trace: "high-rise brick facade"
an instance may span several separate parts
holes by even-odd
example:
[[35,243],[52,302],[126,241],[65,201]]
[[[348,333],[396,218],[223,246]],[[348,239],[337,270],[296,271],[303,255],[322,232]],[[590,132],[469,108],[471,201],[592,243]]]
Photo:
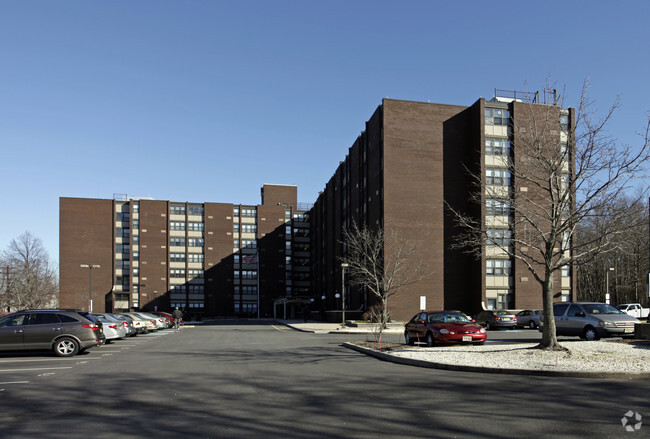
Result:
[[[448,207],[471,213],[488,228],[495,222],[497,234],[506,233],[508,221],[500,219],[508,213],[486,211],[485,196],[481,207],[470,203],[469,192],[477,190],[475,176],[481,175],[511,191],[518,183],[501,178],[507,173],[507,160],[522,159],[513,136],[513,127],[530,111],[548,111],[548,106],[521,102],[515,99],[486,101],[482,98],[468,107],[384,99],[318,198],[312,211],[312,287],[315,298],[325,298],[323,306],[328,309],[340,309],[340,302],[335,296],[342,288],[340,258],[343,252],[342,229],[354,223],[360,226],[383,227],[385,231],[394,231],[414,244],[418,250],[417,259],[423,261],[429,273],[421,281],[404,289],[389,302],[392,319],[404,321],[418,311],[424,297],[427,309],[455,309],[474,314],[483,308],[541,308],[541,286],[532,279],[523,263],[487,248],[479,260],[453,247],[458,231]],[[346,287],[346,309],[352,312],[365,310],[373,301],[366,293]],[[575,289],[573,278],[567,277],[556,281],[558,297],[567,300]],[[558,129],[561,114],[571,115],[570,111],[555,107]]]

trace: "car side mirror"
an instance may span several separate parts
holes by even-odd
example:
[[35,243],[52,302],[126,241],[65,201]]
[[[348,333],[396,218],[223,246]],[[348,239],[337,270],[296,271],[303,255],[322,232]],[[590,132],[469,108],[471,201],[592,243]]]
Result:
[[586,316],[584,312],[579,312],[574,315],[577,317],[584,317]]

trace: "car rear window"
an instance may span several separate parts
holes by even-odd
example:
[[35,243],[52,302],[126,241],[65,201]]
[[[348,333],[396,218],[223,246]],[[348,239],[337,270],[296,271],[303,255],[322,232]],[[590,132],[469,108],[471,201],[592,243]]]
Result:
[[58,317],[62,323],[76,323],[80,321],[76,319],[75,318],[65,314],[58,314]]

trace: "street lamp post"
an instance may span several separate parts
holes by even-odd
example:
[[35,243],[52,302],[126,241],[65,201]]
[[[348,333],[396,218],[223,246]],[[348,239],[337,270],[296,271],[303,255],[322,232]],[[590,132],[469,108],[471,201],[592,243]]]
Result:
[[606,297],[605,297],[607,305],[608,304],[610,304],[609,285],[609,273],[610,271],[614,271],[614,269],[615,268],[611,267],[606,271]]
[[92,288],[92,269],[95,268],[100,268],[100,265],[85,264],[81,264],[80,267],[83,268],[88,268],[89,276],[89,312],[93,312]]
[[341,291],[342,299],[342,324],[344,327],[346,322],[345,315],[345,269],[349,267],[349,263],[343,263],[341,264],[342,272],[342,287]]

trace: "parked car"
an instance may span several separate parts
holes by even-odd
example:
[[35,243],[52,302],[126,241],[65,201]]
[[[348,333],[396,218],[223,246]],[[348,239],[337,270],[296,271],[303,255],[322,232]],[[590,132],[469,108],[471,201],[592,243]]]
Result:
[[474,323],[461,313],[453,311],[429,311],[416,314],[405,326],[405,340],[406,344],[411,345],[418,341],[423,341],[428,346],[432,346],[436,343],[472,343],[483,344],[487,337],[485,329],[478,324]]
[[121,321],[107,315],[103,315],[94,313],[93,316],[97,318],[103,324],[103,328],[104,334],[106,338],[106,343],[110,343],[112,340],[123,339],[126,337],[126,330]]
[[0,350],[6,351],[21,350],[53,350],[56,355],[63,357],[69,357],[101,344],[100,329],[97,325],[79,314],[75,311],[53,309],[49,310],[25,310],[12,313],[0,318]]
[[144,333],[148,332],[146,326],[145,321],[127,314],[119,313],[114,315],[119,318],[124,319],[130,323],[136,332],[135,335]]
[[111,313],[99,313],[100,315],[108,317],[114,319],[122,325],[126,332],[126,336],[129,337],[137,335],[137,332],[133,324],[132,320],[128,319],[124,316],[118,315]]
[[151,319],[147,319],[132,312],[127,312],[118,314],[128,318],[132,320],[133,323],[139,334],[144,334],[150,331],[155,330],[155,324]]
[[165,312],[160,311],[156,312],[153,312],[152,314],[161,316],[169,320],[169,327],[172,327],[174,324],[174,319],[172,315],[172,314]]
[[[640,321],[608,304],[596,302],[565,302],[552,305],[557,335],[576,336],[588,340],[597,340],[602,337],[617,336],[634,336],[635,323],[640,323]],[[539,330],[543,331],[543,318]]]
[[505,310],[486,310],[481,312],[475,317],[476,323],[477,323],[483,326],[488,330],[500,328],[514,328],[517,324],[517,316],[510,312]]
[[145,317],[149,317],[155,320],[156,328],[159,329],[165,329],[171,326],[167,318],[161,316],[156,313],[150,312],[139,312],[137,313]]
[[640,319],[644,318],[647,319],[650,313],[650,308],[644,308],[638,303],[631,303],[629,304],[622,304],[617,306],[616,308],[625,313],[633,317]]
[[134,313],[146,319],[150,319],[154,324],[155,326],[154,330],[164,329],[165,328],[165,324],[163,319],[159,316],[148,313],[148,312],[139,311]]
[[539,309],[534,310],[528,309],[527,310],[523,310],[516,314],[517,318],[517,326],[524,327],[528,326],[532,329],[537,328],[540,324],[540,317],[543,311]]

